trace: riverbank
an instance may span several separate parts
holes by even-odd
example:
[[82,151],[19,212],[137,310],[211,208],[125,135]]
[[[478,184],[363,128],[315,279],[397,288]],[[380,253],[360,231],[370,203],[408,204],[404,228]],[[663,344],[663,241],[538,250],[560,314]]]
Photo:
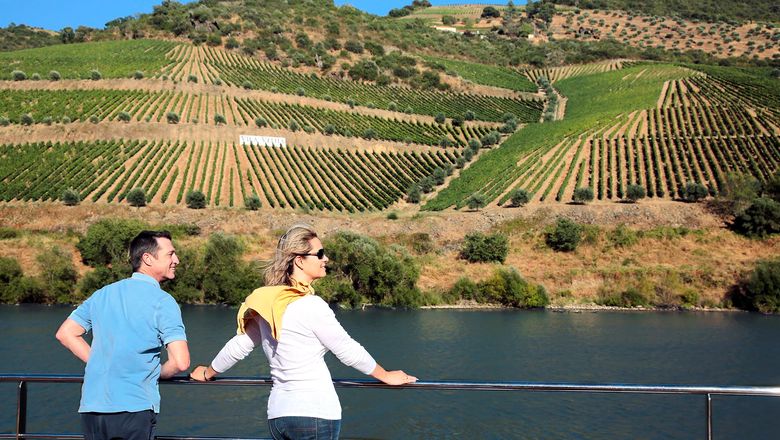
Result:
[[[368,213],[353,215],[302,212],[250,211],[231,209],[195,210],[176,207],[149,207],[138,209],[120,205],[86,204],[68,208],[57,203],[0,203],[0,226],[16,232],[2,239],[3,256],[17,260],[26,276],[39,276],[47,272],[47,267],[41,256],[53,248],[61,249],[71,260],[80,278],[93,270],[83,264],[75,245],[89,225],[106,218],[141,219],[154,228],[185,224],[200,232],[196,235],[176,238],[177,246],[183,250],[203,248],[211,235],[218,232],[236,236],[242,244],[244,261],[268,260],[276,239],[284,228],[295,222],[311,223],[326,240],[338,231],[351,231],[374,238],[384,245],[401,247],[411,255],[420,272],[416,285],[425,295],[427,304],[442,304],[436,307],[450,308],[448,292],[462,276],[476,283],[485,282],[500,268],[513,267],[528,281],[544,287],[553,307],[562,309],[611,310],[595,304],[617,304],[627,292],[658,310],[679,308],[730,309],[728,291],[761,260],[780,255],[780,237],[757,240],[742,237],[724,228],[722,220],[706,211],[701,205],[661,201],[631,205],[608,203],[585,205],[536,204],[520,209],[492,208],[477,212],[449,211],[430,213],[411,212],[405,206],[394,211],[398,219],[389,219],[387,213]],[[459,257],[465,235],[473,232],[499,233],[508,237],[509,249],[505,263],[470,263]],[[558,216],[568,218],[585,226],[581,243],[574,252],[555,252],[545,245],[545,234]]]

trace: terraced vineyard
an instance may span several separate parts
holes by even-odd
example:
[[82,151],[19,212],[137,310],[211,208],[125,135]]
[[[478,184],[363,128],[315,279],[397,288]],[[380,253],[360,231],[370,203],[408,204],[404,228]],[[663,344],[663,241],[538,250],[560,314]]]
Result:
[[521,92],[529,92],[533,93],[537,91],[538,87],[530,77],[522,75],[514,70],[509,68],[435,57],[427,56],[423,58],[429,62],[439,64],[445,67],[448,72],[453,72],[465,79],[474,83],[479,84],[503,88]]
[[458,154],[441,150],[426,152],[382,152],[300,147],[274,148],[241,146],[223,143],[168,141],[117,140],[111,141],[54,143],[50,142],[0,145],[0,201],[37,201],[58,200],[66,189],[76,190],[86,202],[121,203],[132,188],[143,188],[149,202],[165,204],[181,204],[188,191],[195,190],[203,191],[210,206],[243,206],[244,197],[258,195],[263,205],[273,208],[300,208],[354,212],[385,209],[398,201],[412,184],[432,174],[435,169],[448,167],[456,161]]
[[[462,206],[470,193],[478,191],[500,204],[506,203],[514,189],[525,189],[538,201],[571,201],[575,188],[590,187],[598,200],[619,200],[625,197],[628,184],[639,184],[646,188],[649,197],[668,198],[680,197],[685,184],[696,182],[707,186],[711,194],[716,194],[729,173],[750,174],[764,182],[780,168],[780,127],[774,115],[776,108],[758,105],[761,94],[750,93],[749,84],[734,88],[724,87],[722,79],[668,66],[636,66],[625,70],[560,81],[558,85],[573,105],[566,120],[543,126],[531,126],[515,134],[498,150],[492,151],[477,163],[427,205],[425,209],[440,209],[450,205]],[[588,90],[611,90],[608,94],[598,95]]]
[[29,79],[37,72],[43,79],[48,79],[51,71],[57,71],[63,79],[90,79],[93,70],[97,70],[103,78],[129,78],[138,70],[149,76],[158,71],[171,61],[164,55],[175,47],[177,43],[155,40],[123,40],[61,45],[9,52],[0,52],[0,80],[11,80],[13,71],[23,71]]
[[[163,74],[176,78],[192,75],[199,75],[206,81],[213,83],[218,79],[236,87],[249,87],[289,94],[302,94],[316,98],[385,109],[394,106],[401,110],[431,116],[441,113],[450,118],[462,117],[467,110],[472,111],[477,120],[500,122],[506,113],[513,113],[520,122],[535,122],[539,120],[543,105],[541,100],[529,100],[493,97],[480,95],[416,90],[411,88],[366,84],[333,78],[301,74],[231,52],[210,48],[199,48],[180,46],[169,55],[177,61],[162,70]],[[203,61],[195,63],[194,59]]]
[[[460,126],[389,119],[352,112],[338,111],[294,104],[268,102],[247,98],[235,98],[229,95],[201,93],[197,94],[171,91],[159,92],[135,90],[11,90],[0,90],[0,115],[9,119],[13,123],[48,123],[59,122],[66,118],[72,121],[92,122],[126,120],[153,122],[165,122],[168,112],[176,113],[183,122],[214,124],[216,115],[222,115],[225,124],[255,127],[257,119],[262,119],[267,125],[286,129],[294,122],[301,129],[311,128],[321,133],[431,145],[445,145],[464,146],[472,138],[481,138],[493,128],[486,125],[467,124]],[[25,121],[25,114],[30,117]]]
[[538,82],[541,77],[547,78],[551,83],[568,78],[584,75],[607,72],[615,70],[619,70],[635,64],[635,62],[623,60],[609,60],[611,61],[571,66],[549,68],[531,69],[523,71],[524,75],[532,82]]

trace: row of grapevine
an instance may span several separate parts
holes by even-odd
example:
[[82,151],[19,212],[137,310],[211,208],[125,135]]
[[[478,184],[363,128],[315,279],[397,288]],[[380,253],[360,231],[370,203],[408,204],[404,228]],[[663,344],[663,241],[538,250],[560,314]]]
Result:
[[180,92],[156,92],[137,90],[6,90],[0,90],[0,116],[6,117],[13,123],[57,122],[65,119],[96,122],[127,119],[162,122],[169,112],[177,113],[180,121],[211,123],[209,115],[221,114],[227,124],[255,126],[257,118],[265,120],[269,125],[284,129],[290,128],[291,122],[296,121],[297,129],[311,128],[325,134],[371,138],[430,145],[442,145],[444,140],[450,145],[463,146],[472,138],[480,138],[491,130],[488,126],[469,123],[462,126],[405,121],[351,112],[332,110],[296,104],[278,103],[210,94],[191,94]]
[[48,142],[0,145],[0,199],[5,201],[18,200],[58,200],[66,189],[75,189],[84,200],[101,203],[121,203],[132,188],[143,188],[149,203],[180,204],[185,193],[195,190],[203,192],[209,205],[233,205],[233,201],[253,195],[260,197],[262,205],[274,208],[300,208],[354,212],[384,209],[398,201],[414,183],[433,174],[435,169],[451,167],[459,156],[445,150],[433,150],[426,152],[381,152],[302,147],[273,148],[232,145],[208,142],[114,140],[106,141],[58,143]]
[[536,83],[542,77],[546,77],[551,83],[571,77],[618,70],[628,67],[635,64],[635,62],[624,60],[608,60],[608,61],[586,64],[570,66],[547,68],[529,69],[522,72],[530,81]]
[[205,61],[208,71],[217,72],[219,80],[238,87],[249,87],[289,94],[303,94],[313,97],[364,106],[373,106],[386,109],[394,102],[399,110],[411,109],[412,113],[431,115],[442,113],[451,118],[464,116],[466,111],[472,111],[476,119],[488,121],[501,121],[506,112],[514,114],[520,122],[538,122],[543,104],[539,99],[528,100],[471,94],[427,91],[395,86],[382,86],[329,77],[323,77],[313,74],[305,75],[235,53],[211,48],[203,48],[206,52]]

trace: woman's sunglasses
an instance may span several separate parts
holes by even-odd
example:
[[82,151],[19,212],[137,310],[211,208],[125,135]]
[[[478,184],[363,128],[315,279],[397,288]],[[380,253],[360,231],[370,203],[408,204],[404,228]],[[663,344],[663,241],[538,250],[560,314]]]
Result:
[[320,260],[322,260],[325,256],[325,252],[326,252],[324,248],[320,248],[317,252],[313,254],[311,253],[300,254],[296,254],[296,255],[301,256],[315,256]]

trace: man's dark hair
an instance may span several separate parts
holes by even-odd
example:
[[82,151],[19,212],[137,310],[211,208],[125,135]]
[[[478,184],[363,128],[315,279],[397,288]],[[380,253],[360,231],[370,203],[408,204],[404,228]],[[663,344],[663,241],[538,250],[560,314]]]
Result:
[[171,240],[171,234],[167,231],[142,231],[131,241],[129,249],[130,259],[133,271],[136,272],[141,267],[142,257],[145,253],[156,255],[158,248],[157,238],[165,238]]

